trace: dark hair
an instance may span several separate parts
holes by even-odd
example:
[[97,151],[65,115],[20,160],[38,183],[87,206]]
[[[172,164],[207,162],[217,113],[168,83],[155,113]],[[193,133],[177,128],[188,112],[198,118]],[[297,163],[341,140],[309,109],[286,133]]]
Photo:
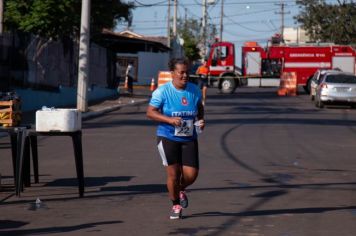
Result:
[[175,69],[176,65],[178,65],[179,64],[188,66],[189,64],[187,60],[183,58],[175,58],[171,59],[168,66],[169,66],[170,71],[173,71]]

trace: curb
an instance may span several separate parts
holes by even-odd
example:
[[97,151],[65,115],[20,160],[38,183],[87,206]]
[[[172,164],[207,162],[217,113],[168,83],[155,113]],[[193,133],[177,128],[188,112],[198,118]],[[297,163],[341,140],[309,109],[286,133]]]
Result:
[[110,106],[100,109],[96,111],[91,111],[84,113],[82,113],[82,120],[87,120],[93,118],[95,118],[101,115],[117,110],[123,107],[139,105],[148,103],[149,99],[143,99],[145,100],[138,101],[133,103],[121,104]]

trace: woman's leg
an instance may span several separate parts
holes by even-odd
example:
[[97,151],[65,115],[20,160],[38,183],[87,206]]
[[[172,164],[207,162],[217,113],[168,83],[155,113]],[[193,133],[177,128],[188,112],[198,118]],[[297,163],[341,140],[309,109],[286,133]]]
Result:
[[180,185],[181,173],[182,168],[180,164],[174,164],[166,167],[167,177],[167,187],[169,194],[169,198],[173,201],[175,201],[179,199]]
[[182,147],[182,172],[180,180],[181,191],[184,191],[186,187],[187,187],[194,183],[197,178],[199,171],[199,157],[198,146],[198,142],[197,140],[193,140],[193,141],[185,143]]
[[207,86],[203,86],[202,91],[202,102],[204,106],[206,101]]
[[199,170],[197,168],[188,166],[183,166],[182,169],[182,173],[180,181],[180,190],[182,191],[186,190],[184,189],[194,183],[197,178]]

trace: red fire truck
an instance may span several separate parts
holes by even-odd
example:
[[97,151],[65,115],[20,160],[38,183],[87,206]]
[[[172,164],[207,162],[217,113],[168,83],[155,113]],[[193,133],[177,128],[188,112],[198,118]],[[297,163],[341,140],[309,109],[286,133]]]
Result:
[[317,69],[326,68],[324,69],[338,68],[344,71],[356,74],[356,50],[350,46],[326,44],[322,45],[294,45],[272,44],[263,49],[257,42],[246,42],[242,49],[242,64],[241,73],[236,70],[234,58],[235,58],[234,44],[227,42],[219,42],[213,44],[208,55],[207,63],[210,71],[210,84],[216,84],[222,93],[231,93],[239,86],[246,84],[248,79],[253,78],[279,78],[283,72],[295,72],[297,75],[297,83],[308,91],[309,87],[310,79]]

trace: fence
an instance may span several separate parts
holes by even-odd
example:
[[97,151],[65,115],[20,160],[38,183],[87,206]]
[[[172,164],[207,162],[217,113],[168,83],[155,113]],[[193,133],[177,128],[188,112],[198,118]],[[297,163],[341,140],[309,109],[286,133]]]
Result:
[[[13,33],[5,33],[0,36],[0,91],[8,90],[12,87],[34,88],[46,90],[52,90],[61,86],[70,87],[76,87],[78,70],[78,61],[79,51],[77,42],[69,40],[59,42],[55,41],[50,41],[43,44],[43,39],[32,35],[21,33],[11,34]],[[112,52],[92,42],[90,49],[90,72],[89,85],[96,85],[102,87],[112,87],[115,83],[115,78],[113,68]]]

